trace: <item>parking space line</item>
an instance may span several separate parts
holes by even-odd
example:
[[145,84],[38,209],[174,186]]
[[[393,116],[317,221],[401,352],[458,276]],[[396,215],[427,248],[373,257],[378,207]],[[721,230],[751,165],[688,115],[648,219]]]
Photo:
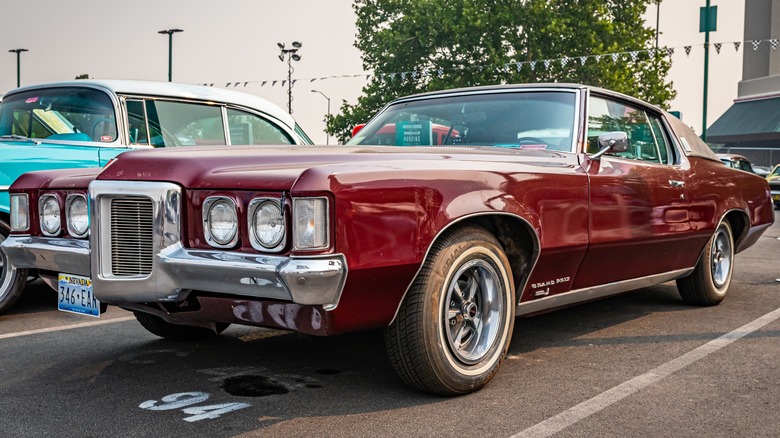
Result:
[[685,367],[756,331],[770,323],[780,319],[780,308],[769,313],[689,352],[657,367],[644,374],[627,381],[546,420],[515,434],[511,438],[538,438],[547,437],[561,431],[627,397]]
[[90,322],[80,323],[62,326],[59,326],[41,329],[31,330],[13,333],[4,334],[0,335],[0,340],[5,339],[51,332],[87,327],[122,322],[133,320],[136,318],[132,316],[127,317],[121,317],[101,320]]

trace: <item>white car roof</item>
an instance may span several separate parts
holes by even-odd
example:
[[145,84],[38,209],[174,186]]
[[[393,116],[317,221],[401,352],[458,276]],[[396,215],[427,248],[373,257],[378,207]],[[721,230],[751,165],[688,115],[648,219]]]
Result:
[[188,84],[177,83],[134,80],[96,80],[88,79],[41,84],[22,87],[7,93],[6,96],[20,92],[44,88],[71,86],[81,87],[85,86],[103,89],[114,94],[123,94],[157,96],[164,97],[201,100],[232,104],[258,110],[280,120],[292,129],[295,125],[294,118],[277,105],[263,98],[247,93],[219,88]]

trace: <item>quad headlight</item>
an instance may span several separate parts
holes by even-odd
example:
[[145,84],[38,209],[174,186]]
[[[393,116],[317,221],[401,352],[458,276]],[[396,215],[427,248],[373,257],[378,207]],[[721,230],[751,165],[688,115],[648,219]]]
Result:
[[55,195],[42,195],[39,200],[39,204],[40,224],[42,233],[47,236],[58,236],[61,230],[61,211],[59,201]]
[[301,250],[322,249],[327,248],[329,244],[328,202],[327,198],[321,197],[315,197],[311,198],[293,198],[293,247],[297,250]]
[[24,231],[28,230],[30,226],[29,199],[28,194],[10,194],[10,224],[12,231]]
[[250,201],[248,212],[248,222],[250,234],[250,241],[253,247],[260,251],[277,251],[283,248],[286,227],[280,201],[271,199],[257,198]]
[[89,228],[89,218],[87,201],[85,196],[81,195],[70,195],[67,200],[66,205],[66,220],[68,233],[74,237],[84,237],[87,235]]
[[238,219],[235,201],[230,198],[219,196],[215,197],[210,197],[205,200],[203,207],[203,218],[205,237],[209,245],[218,248],[229,248],[235,246],[238,240]]

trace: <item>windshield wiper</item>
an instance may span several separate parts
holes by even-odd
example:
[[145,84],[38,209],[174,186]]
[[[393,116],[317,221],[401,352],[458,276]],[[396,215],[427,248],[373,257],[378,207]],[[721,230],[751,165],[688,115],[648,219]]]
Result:
[[35,144],[39,144],[40,142],[33,139],[31,139],[25,136],[15,134],[11,134],[9,135],[1,135],[0,137],[0,141],[20,141],[29,142]]

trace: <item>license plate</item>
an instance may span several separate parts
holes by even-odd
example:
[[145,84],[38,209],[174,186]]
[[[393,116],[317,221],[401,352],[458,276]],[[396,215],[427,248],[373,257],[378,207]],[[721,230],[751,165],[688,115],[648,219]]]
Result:
[[58,277],[58,310],[86,315],[96,317],[100,317],[101,304],[95,297],[93,293],[91,278],[86,277],[60,273]]

